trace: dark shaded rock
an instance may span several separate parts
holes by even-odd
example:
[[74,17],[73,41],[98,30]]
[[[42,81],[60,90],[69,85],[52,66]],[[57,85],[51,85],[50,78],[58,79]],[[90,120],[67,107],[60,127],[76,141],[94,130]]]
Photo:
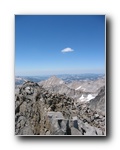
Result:
[[89,108],[95,111],[95,110],[100,113],[104,115],[105,115],[105,86],[103,86],[100,90],[99,94],[92,100],[89,102]]

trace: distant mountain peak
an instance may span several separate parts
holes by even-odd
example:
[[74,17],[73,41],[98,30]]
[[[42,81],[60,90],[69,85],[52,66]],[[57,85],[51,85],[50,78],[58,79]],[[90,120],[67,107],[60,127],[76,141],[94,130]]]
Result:
[[54,75],[55,76],[52,76],[47,80],[43,82],[43,87],[47,87],[51,86],[64,84],[64,81],[63,80],[59,78]]
[[48,79],[60,79],[54,75],[53,75]]

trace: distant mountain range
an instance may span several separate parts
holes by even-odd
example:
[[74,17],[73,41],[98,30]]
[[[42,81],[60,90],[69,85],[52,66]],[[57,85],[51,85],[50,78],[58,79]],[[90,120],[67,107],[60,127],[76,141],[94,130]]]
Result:
[[68,96],[75,99],[80,102],[85,102],[90,100],[94,98],[95,98],[95,97],[98,93],[100,88],[104,86],[105,86],[105,79],[103,77],[96,80],[87,80],[77,81],[71,80],[71,83],[67,83],[63,81],[63,80],[56,77],[57,76],[53,76],[51,77],[47,80],[39,82],[38,84],[50,92],[62,94],[66,93],[65,94]]
[[[104,74],[63,74],[61,75],[55,75],[56,77],[61,79],[65,82],[67,83],[71,83],[73,81],[89,80],[95,80],[99,78],[104,77]],[[50,78],[52,76],[50,75],[46,75],[42,76],[16,76],[15,79],[15,85],[20,85],[24,83],[26,81],[24,80],[29,81],[38,82],[46,80]]]

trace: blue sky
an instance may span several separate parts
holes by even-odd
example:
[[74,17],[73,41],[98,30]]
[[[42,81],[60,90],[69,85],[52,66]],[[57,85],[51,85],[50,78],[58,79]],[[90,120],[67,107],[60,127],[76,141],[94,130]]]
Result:
[[15,18],[15,75],[38,75],[59,74],[64,74],[94,73],[105,73],[105,15],[16,15]]

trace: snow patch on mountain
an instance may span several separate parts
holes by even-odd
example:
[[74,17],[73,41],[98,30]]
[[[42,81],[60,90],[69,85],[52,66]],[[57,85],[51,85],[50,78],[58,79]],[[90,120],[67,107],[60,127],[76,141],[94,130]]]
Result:
[[74,90],[78,90],[82,87],[80,85],[79,87]]
[[79,100],[84,101],[84,96],[82,95],[79,99]]
[[92,99],[95,98],[92,94],[88,94],[87,98],[87,102],[88,101]]
[[83,102],[81,101],[86,101],[86,102],[91,100],[92,99],[96,97],[91,94],[87,94],[89,95],[86,97],[82,94],[82,96],[77,100],[79,101]]

